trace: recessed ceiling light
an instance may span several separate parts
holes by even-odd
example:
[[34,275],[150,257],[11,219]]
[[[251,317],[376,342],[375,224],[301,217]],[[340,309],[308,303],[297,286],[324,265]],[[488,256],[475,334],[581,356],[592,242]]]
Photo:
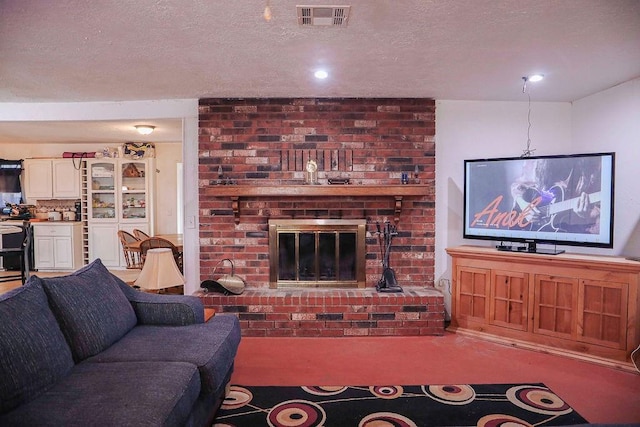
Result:
[[314,76],[318,79],[325,79],[329,76],[328,75],[327,71],[323,70],[317,70],[316,72],[315,70]]
[[155,127],[156,126],[146,125],[136,125],[134,126],[139,134],[144,135],[148,135],[152,133],[154,131]]
[[271,20],[272,16],[269,0],[267,0],[267,2],[264,10],[263,15],[264,20],[268,22]]
[[543,80],[544,76],[543,74],[533,74],[528,77],[527,80],[531,82],[538,82],[542,80]]

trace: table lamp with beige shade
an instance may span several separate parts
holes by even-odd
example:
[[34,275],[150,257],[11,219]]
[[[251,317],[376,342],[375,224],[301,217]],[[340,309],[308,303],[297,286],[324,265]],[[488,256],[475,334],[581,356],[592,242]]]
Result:
[[134,285],[144,290],[156,291],[177,286],[185,285],[185,281],[175,262],[171,248],[154,248],[147,251],[142,271],[134,283]]

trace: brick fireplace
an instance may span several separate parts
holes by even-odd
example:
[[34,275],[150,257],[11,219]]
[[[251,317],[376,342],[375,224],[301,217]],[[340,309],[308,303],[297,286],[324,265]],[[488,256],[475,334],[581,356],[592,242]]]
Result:
[[[201,280],[215,278],[213,269],[221,258],[232,258],[236,272],[247,281],[246,293],[238,296],[202,295],[204,305],[239,315],[244,335],[264,336],[425,335],[442,334],[444,325],[444,303],[441,293],[434,288],[435,104],[432,99],[201,99],[199,105],[199,203]],[[364,288],[296,289],[270,287],[269,220],[359,220],[366,224]],[[374,225],[386,221],[397,223],[398,233],[392,245],[391,265],[404,292],[396,294],[376,293],[375,286],[381,274],[381,258]],[[304,184],[310,159],[317,167],[317,185]],[[331,185],[328,180],[347,180],[349,184]],[[405,173],[409,183],[401,183]]]

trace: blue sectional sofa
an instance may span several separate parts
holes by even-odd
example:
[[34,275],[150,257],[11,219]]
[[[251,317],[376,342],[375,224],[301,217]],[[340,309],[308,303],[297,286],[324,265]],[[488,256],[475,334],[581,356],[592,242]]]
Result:
[[233,369],[234,360],[240,341],[240,328],[236,316],[217,315],[205,323],[202,303],[197,297],[180,295],[161,295],[144,293],[133,289],[108,271],[100,259],[65,277],[47,278],[31,277],[25,285],[0,296],[0,426],[209,426],[222,399]]

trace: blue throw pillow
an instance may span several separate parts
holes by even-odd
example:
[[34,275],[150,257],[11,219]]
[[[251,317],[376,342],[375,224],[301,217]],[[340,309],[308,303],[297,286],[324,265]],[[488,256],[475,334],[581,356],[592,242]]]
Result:
[[75,362],[79,362],[104,350],[123,336],[137,324],[137,319],[132,306],[120,288],[114,277],[98,259],[79,270],[67,276],[48,278],[39,278],[47,295],[52,310],[71,348]]
[[47,298],[39,282],[33,278],[23,286],[0,296],[0,413],[5,413],[34,398],[67,375],[74,365],[70,349],[48,305]]

